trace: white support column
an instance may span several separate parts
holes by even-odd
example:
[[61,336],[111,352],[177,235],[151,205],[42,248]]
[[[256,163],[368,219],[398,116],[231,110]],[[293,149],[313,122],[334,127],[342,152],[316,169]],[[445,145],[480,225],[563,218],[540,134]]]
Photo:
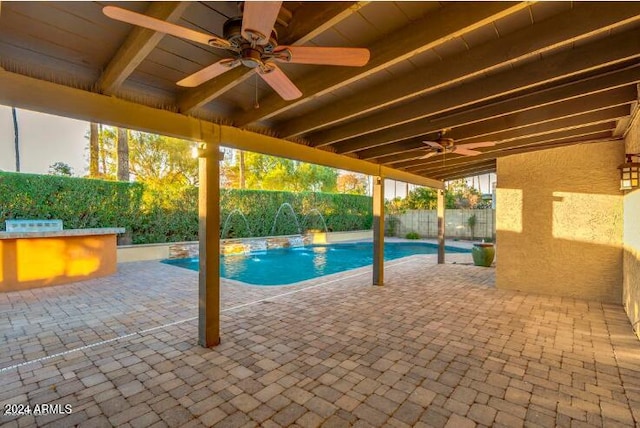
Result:
[[373,285],[377,285],[382,286],[384,282],[384,201],[384,178],[381,176],[374,176],[373,179]]
[[219,208],[219,144],[210,142],[200,151],[199,166],[199,280],[199,311],[198,332],[199,344],[204,347],[211,347],[220,344],[220,272],[219,259],[220,255],[219,222],[220,215]]
[[445,264],[445,209],[444,190],[438,189],[437,192],[437,206],[438,228],[438,249],[437,264]]

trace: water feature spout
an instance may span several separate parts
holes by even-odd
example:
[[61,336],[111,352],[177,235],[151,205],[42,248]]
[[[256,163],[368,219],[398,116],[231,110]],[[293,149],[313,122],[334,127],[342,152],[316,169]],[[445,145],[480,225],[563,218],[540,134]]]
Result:
[[223,225],[220,235],[221,238],[224,238],[229,231],[228,227],[230,222],[230,220],[234,214],[239,214],[244,221],[247,231],[249,236],[253,236],[253,234],[250,228],[248,221],[246,217],[240,210],[236,208],[236,209],[232,210],[227,217]]
[[328,231],[328,230],[325,219],[321,213],[317,208],[313,208],[307,213],[303,219],[303,226],[304,224],[306,229],[307,227],[308,218],[313,214],[317,214],[322,222],[323,228],[325,233],[329,232]]
[[286,203],[281,204],[276,214],[271,231],[271,235],[273,235],[274,234],[278,218],[280,215],[283,208],[287,207],[290,211],[293,218],[295,220],[295,224],[297,228],[297,233],[301,235],[301,229],[300,224],[294,211],[293,208],[290,203],[284,202]]

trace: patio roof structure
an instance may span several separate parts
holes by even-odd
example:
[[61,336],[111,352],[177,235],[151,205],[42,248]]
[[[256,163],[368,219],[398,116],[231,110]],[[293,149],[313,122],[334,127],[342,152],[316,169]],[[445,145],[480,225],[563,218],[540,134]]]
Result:
[[[383,283],[383,178],[390,178],[442,189],[443,181],[495,171],[502,158],[554,149],[608,142],[622,148],[637,105],[640,74],[640,2],[596,2],[283,2],[275,24],[279,45],[368,48],[371,56],[365,66],[351,67],[282,63],[280,67],[303,95],[293,100],[285,101],[247,67],[239,66],[192,88],[178,87],[177,82],[226,57],[226,51],[108,18],[102,9],[111,2],[17,2],[3,2],[0,17],[0,104],[204,142],[201,188],[201,342],[207,346],[219,341],[218,216],[218,147],[222,145],[362,172],[377,177],[374,195],[376,258],[373,283]],[[236,2],[121,2],[114,5],[207,34],[222,35],[224,22],[240,13]],[[447,150],[436,152],[423,141],[447,141],[451,144],[493,143],[472,157]],[[441,215],[444,196],[439,192]]]
[[[496,170],[496,159],[507,155],[581,143],[620,139],[637,98],[636,84],[640,81],[640,4],[636,2],[491,2],[465,3],[411,2],[284,2],[275,27],[280,45],[360,47],[370,49],[370,61],[363,67],[346,67],[285,64],[279,65],[303,94],[300,98],[285,102],[247,67],[237,67],[194,88],[182,88],[175,83],[228,55],[226,51],[117,21],[104,15],[101,9],[110,2],[9,2],[2,5],[0,36],[2,103],[136,128],[152,128],[159,124],[111,116],[107,110],[127,105],[151,107],[144,114],[161,117],[163,112],[254,131],[315,149],[319,160],[325,151],[435,180],[447,180]],[[224,21],[240,13],[236,2],[130,2],[119,6],[208,34],[222,35]],[[457,143],[496,142],[494,147],[482,148],[480,156],[441,155],[420,159],[426,154],[424,140],[436,140],[442,130]],[[109,100],[91,110],[84,108],[82,98],[90,94],[103,94]],[[164,128],[154,130],[196,138],[193,130]],[[35,99],[46,88],[50,100]],[[247,147],[258,151],[260,143]],[[21,90],[34,84],[32,92]]]

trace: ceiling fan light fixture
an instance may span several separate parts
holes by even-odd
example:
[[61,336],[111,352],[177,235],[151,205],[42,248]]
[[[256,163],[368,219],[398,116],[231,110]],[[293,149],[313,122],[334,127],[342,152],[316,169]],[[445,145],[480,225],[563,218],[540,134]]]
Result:
[[246,47],[242,49],[242,54],[240,58],[241,63],[245,66],[249,68],[256,68],[264,64],[262,57],[264,52],[263,48],[259,46],[253,47]]
[[113,19],[213,47],[225,49],[234,57],[220,60],[192,74],[177,82],[178,86],[195,87],[222,74],[232,68],[242,65],[255,70],[271,88],[287,101],[302,97],[302,93],[274,62],[283,62],[297,64],[352,66],[363,66],[369,61],[370,53],[368,49],[358,48],[303,46],[278,46],[278,37],[274,26],[281,11],[281,1],[252,1],[241,3],[242,16],[229,18],[224,24],[222,38],[185,27],[115,6],[105,6],[102,13]]

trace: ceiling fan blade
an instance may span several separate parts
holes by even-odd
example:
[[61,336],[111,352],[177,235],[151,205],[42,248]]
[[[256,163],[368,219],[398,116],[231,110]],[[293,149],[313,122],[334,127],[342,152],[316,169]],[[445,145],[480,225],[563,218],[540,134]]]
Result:
[[240,61],[233,59],[223,59],[177,82],[177,85],[185,87],[195,87],[222,74],[227,71],[240,65]]
[[261,78],[270,86],[286,101],[296,99],[302,96],[301,92],[286,75],[276,64],[270,63],[263,68],[261,67],[257,69]]
[[492,147],[496,145],[496,143],[494,142],[479,142],[477,143],[460,144],[455,147],[466,149],[470,149],[486,147]]
[[370,57],[369,49],[361,48],[325,47],[301,46],[279,46],[275,51],[275,58],[281,61],[298,64],[338,65],[339,66],[362,66],[366,65]]
[[280,1],[245,1],[244,5],[242,27],[241,33],[244,38],[250,41],[255,40],[257,44],[262,45],[268,44],[270,36],[278,15],[282,2]]
[[189,40],[206,45],[217,47],[226,48],[232,45],[226,40],[213,35],[203,33],[152,17],[115,6],[104,6],[103,13],[107,16],[113,19],[171,35]]
[[437,155],[441,153],[435,152],[430,152],[420,157],[419,159],[424,159],[432,157]]
[[444,147],[440,144],[434,141],[423,141],[423,143],[433,148],[441,150],[444,150]]
[[474,150],[470,150],[465,148],[461,148],[459,145],[452,150],[452,153],[458,154],[466,156],[476,156],[482,154],[482,152]]

